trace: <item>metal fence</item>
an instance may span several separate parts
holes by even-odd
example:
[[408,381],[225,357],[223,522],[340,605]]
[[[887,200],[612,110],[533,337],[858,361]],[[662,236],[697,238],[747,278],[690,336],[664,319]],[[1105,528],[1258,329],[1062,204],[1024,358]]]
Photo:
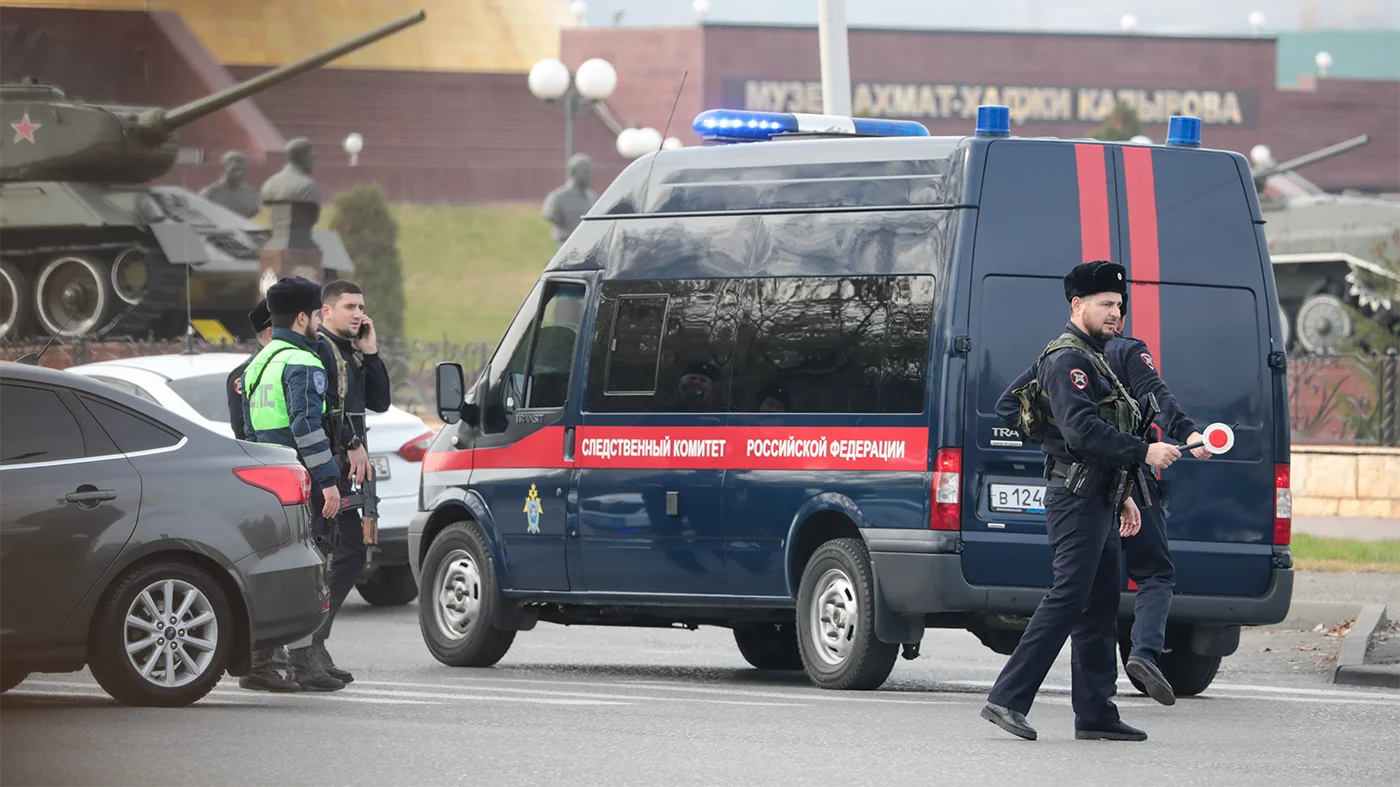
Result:
[[[489,358],[492,348],[487,341],[452,342],[445,339],[439,342],[399,339],[380,339],[379,353],[389,371],[394,404],[419,416],[435,414],[434,389],[434,367],[440,361],[456,361],[462,365],[469,385],[474,380]],[[129,357],[184,353],[193,348],[197,353],[236,352],[252,353],[259,348],[255,340],[234,344],[179,340],[126,340],[94,342],[85,340],[64,342],[55,342],[44,351],[45,342],[0,342],[0,359],[14,361],[29,353],[42,353],[40,364],[46,367],[61,369],[70,366]]]
[[[1400,447],[1400,357],[1393,350],[1383,355],[1330,355],[1289,357],[1288,369],[1290,427],[1293,443]],[[398,339],[380,340],[380,354],[389,370],[395,405],[421,416],[434,415],[434,366],[441,361],[456,361],[463,366],[469,386],[488,361],[493,347],[486,341],[453,342],[445,338],[438,342]],[[191,344],[184,340],[149,341],[137,340],[93,342],[81,340],[55,343],[40,358],[43,366],[55,368],[126,357],[187,352]],[[0,342],[0,359],[11,360],[42,350],[43,342]],[[258,348],[253,340],[237,345],[213,344],[198,339],[192,345],[197,352],[241,351],[250,353]]]

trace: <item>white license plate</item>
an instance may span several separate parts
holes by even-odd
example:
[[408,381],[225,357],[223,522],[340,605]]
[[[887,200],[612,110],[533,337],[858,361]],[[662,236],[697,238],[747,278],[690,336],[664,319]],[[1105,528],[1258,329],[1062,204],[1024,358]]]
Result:
[[387,455],[371,455],[371,461],[376,481],[390,478],[390,467]]
[[1042,485],[1000,484],[989,484],[990,510],[998,512],[1045,514],[1044,497],[1046,487]]

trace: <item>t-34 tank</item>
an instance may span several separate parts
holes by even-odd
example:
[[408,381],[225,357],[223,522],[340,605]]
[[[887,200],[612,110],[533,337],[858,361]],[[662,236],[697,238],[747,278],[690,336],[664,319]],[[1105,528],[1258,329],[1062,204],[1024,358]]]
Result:
[[1399,283],[1395,266],[1400,259],[1400,200],[1377,196],[1327,193],[1295,170],[1365,145],[1371,140],[1362,135],[1275,165],[1269,150],[1260,144],[1251,151],[1257,188],[1283,316],[1285,341],[1305,353],[1326,353],[1334,350],[1340,341],[1355,331],[1350,317],[1342,307],[1344,303],[1360,310],[1370,319],[1387,323],[1397,318],[1400,307],[1393,296]]
[[[102,338],[183,336],[186,331],[186,269],[195,276],[246,278],[255,294],[260,249],[268,234],[262,227],[184,188],[149,185],[170,171],[177,161],[176,130],[255,94],[424,20],[421,10],[326,50],[171,110],[68,100],[58,87],[30,82],[0,85],[0,209],[0,340],[34,335]],[[202,303],[190,302],[190,312],[228,310],[228,303]],[[229,288],[217,285],[203,288],[212,302]],[[252,304],[236,304],[245,314]]]

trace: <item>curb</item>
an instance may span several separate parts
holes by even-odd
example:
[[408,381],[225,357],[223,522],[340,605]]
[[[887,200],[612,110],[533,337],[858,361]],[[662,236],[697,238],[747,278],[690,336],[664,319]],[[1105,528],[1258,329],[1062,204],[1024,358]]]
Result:
[[1364,661],[1371,636],[1387,621],[1385,605],[1369,604],[1362,607],[1354,624],[1342,641],[1333,678],[1334,684],[1400,689],[1400,665],[1365,665]]

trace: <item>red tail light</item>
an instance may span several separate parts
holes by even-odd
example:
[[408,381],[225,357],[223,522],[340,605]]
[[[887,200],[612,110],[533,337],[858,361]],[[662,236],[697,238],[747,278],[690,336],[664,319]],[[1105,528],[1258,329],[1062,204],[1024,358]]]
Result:
[[1292,509],[1291,488],[1291,473],[1289,464],[1275,464],[1275,507],[1274,511],[1273,544],[1278,545],[1289,545],[1291,541],[1291,513]]
[[930,528],[936,530],[960,530],[961,511],[960,498],[962,457],[960,448],[942,448],[937,453],[931,487],[931,507]]
[[429,431],[406,443],[398,449],[397,453],[405,460],[411,462],[421,462],[436,433]]
[[311,477],[305,468],[298,464],[290,465],[266,465],[234,468],[233,473],[245,483],[263,489],[276,495],[282,505],[305,505],[311,500]]

